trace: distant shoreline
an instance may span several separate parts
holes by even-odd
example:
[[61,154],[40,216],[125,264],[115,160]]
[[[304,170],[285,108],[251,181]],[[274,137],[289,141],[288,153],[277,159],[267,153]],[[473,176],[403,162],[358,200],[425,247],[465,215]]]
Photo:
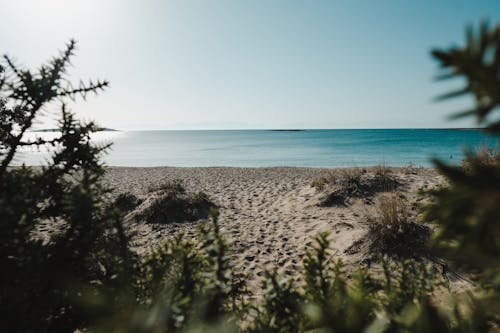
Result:
[[[240,128],[228,129],[159,129],[122,129],[118,130],[114,129],[104,129],[104,131],[114,131],[137,132],[144,132],[148,131],[155,132],[165,131],[174,132],[194,132],[198,131],[202,132],[217,131],[257,131],[280,132],[294,132],[317,131],[343,131],[352,130],[361,131],[365,130],[369,131],[378,130],[487,130],[487,128],[478,128],[474,127],[468,128],[462,127],[460,128],[308,128],[286,129],[250,128],[238,129]],[[38,130],[32,132],[57,131],[57,129],[51,130]]]
[[[497,138],[487,135],[482,131],[471,129],[441,129],[345,130],[309,130],[279,129],[279,131],[264,130],[248,131],[154,131],[107,132],[94,133],[91,137],[97,145],[113,142],[113,146],[103,158],[106,164],[116,166],[246,166],[305,166],[329,167],[342,166],[365,166],[383,164],[395,166],[405,166],[411,161],[416,166],[432,166],[431,159],[435,158],[458,163],[464,156],[464,148],[477,149],[486,146],[498,148]],[[41,163],[50,156],[48,149],[37,151],[28,150],[19,158],[18,163],[34,164]],[[44,133],[32,133],[27,139],[46,136],[50,137],[59,136],[60,132]]]
[[[42,129],[29,131],[32,132],[37,133],[54,132],[59,132],[60,130],[61,129],[54,128],[52,129]],[[120,131],[119,130],[108,128],[99,128],[95,131],[99,132],[103,132],[107,131],[114,132]]]

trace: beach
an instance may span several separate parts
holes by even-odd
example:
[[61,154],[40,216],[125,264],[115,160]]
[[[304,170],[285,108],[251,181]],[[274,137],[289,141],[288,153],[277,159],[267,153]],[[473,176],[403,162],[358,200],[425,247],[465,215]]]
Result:
[[[391,189],[403,198],[415,220],[419,219],[417,207],[426,200],[422,192],[443,184],[443,179],[433,168],[418,168],[409,166],[404,168],[386,167],[354,168],[310,168],[288,167],[254,168],[220,167],[152,167],[148,168],[108,167],[104,179],[105,184],[114,189],[112,194],[129,193],[146,199],[151,189],[162,184],[181,181],[186,190],[195,193],[202,191],[219,207],[221,231],[231,240],[233,254],[238,270],[247,274],[250,286],[258,284],[262,280],[265,269],[275,269],[291,276],[301,268],[301,260],[312,242],[314,236],[323,231],[328,231],[335,256],[344,260],[349,266],[356,267],[370,256],[362,241],[369,227],[369,217],[377,213],[377,204],[379,197],[388,194],[383,190],[362,197],[349,199],[345,204],[325,206],[320,202],[328,193],[328,188],[321,190],[311,184],[320,179],[336,179],[352,173],[369,176],[374,175],[381,168],[397,182],[397,188]],[[151,223],[135,220],[126,224],[132,235],[132,247],[140,254],[144,254],[180,232],[186,237],[193,237],[200,221],[189,222],[181,221],[166,223]]]

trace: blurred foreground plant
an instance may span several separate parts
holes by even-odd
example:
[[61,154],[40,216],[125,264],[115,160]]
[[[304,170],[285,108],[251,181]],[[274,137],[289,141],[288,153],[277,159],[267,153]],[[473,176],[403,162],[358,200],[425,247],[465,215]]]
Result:
[[[457,267],[462,267],[474,276],[483,288],[478,291],[474,300],[475,308],[481,308],[485,311],[482,315],[488,317],[493,326],[499,327],[500,319],[500,248],[500,165],[496,152],[488,149],[486,157],[483,149],[478,153],[468,152],[464,164],[460,166],[450,166],[438,160],[434,160],[436,167],[447,178],[449,185],[432,192],[433,202],[427,207],[426,216],[427,220],[435,222],[438,226],[434,244],[441,254]],[[476,33],[471,27],[467,31],[466,46],[433,51],[433,55],[439,62],[444,73],[438,78],[447,79],[459,77],[465,80],[465,88],[443,95],[439,99],[445,99],[463,95],[471,95],[475,101],[475,106],[470,110],[459,113],[455,117],[475,116],[478,124],[484,126],[484,131],[497,137],[500,133],[500,122],[498,115],[500,104],[500,25],[491,28],[484,21]]]
[[[486,157],[484,149],[477,153],[468,152],[464,166],[450,166],[438,160],[434,161],[438,169],[449,180],[449,186],[434,191],[434,203],[428,208],[427,218],[438,223],[440,227],[436,239],[436,244],[449,259],[478,273],[478,277],[485,286],[500,288],[500,164],[492,149]],[[500,104],[500,26],[489,28],[488,23],[482,23],[476,34],[472,28],[467,29],[467,38],[465,47],[433,51],[434,57],[440,62],[443,72],[441,79],[460,77],[466,80],[465,88],[442,96],[441,98],[449,98],[466,94],[472,95],[476,103],[473,109],[458,114],[454,117],[475,116],[479,125],[485,125],[484,130],[497,137],[500,133],[500,122],[498,115]]]
[[[104,171],[100,158],[107,146],[99,147],[90,142],[90,134],[98,129],[93,123],[80,123],[67,109],[66,101],[91,92],[96,93],[109,85],[104,81],[91,82],[74,88],[65,75],[75,48],[75,41],[70,41],[65,50],[35,72],[20,68],[7,55],[3,58],[5,66],[0,68],[0,265],[0,308],[2,329],[12,332],[71,331],[87,323],[91,317],[104,316],[113,310],[96,307],[90,311],[80,306],[87,295],[106,295],[117,302],[126,287],[131,285],[132,255],[127,248],[127,237],[120,223],[119,211],[104,209],[104,195],[106,191],[99,181]],[[40,138],[33,140],[26,139],[26,134],[43,114],[49,111],[57,103],[61,110],[57,137],[49,140]],[[38,168],[10,167],[20,148],[43,149],[47,145],[55,148],[47,164]]]

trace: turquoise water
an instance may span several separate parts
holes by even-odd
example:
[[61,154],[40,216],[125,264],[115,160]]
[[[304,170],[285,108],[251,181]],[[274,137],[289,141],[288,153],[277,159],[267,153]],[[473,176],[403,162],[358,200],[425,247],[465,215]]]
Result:
[[[482,146],[498,147],[496,138],[487,136],[478,130],[410,129],[347,129],[343,130],[312,130],[290,131],[249,130],[199,131],[138,131],[100,132],[95,135],[94,140],[99,143],[115,142],[105,159],[107,165],[118,166],[326,166],[363,166],[381,164],[400,166],[406,165],[410,162],[418,166],[431,166],[430,158],[435,157],[452,162],[459,162],[463,157],[463,149],[467,147],[476,149]],[[36,166],[48,158],[49,152],[44,149],[40,151],[24,151],[16,160],[16,164],[24,163]],[[49,136],[55,134],[49,133],[37,133],[37,135]]]

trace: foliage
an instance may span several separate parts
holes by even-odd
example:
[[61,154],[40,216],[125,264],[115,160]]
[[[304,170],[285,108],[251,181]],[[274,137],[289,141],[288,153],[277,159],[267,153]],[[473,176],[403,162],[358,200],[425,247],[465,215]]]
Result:
[[327,233],[320,233],[315,240],[315,244],[307,254],[304,263],[304,297],[307,303],[305,308],[308,315],[308,325],[312,328],[324,328],[328,327],[331,332],[359,332],[374,319],[376,306],[375,295],[376,287],[372,278],[364,268],[356,272],[352,283],[349,284],[343,261],[333,261]]
[[[444,315],[432,301],[434,291],[443,287],[443,281],[433,267],[407,259],[400,264],[385,257],[381,258],[383,274],[372,273],[365,268],[356,269],[349,274],[341,260],[333,260],[327,233],[321,233],[315,239],[315,243],[306,256],[304,263],[303,286],[299,286],[273,272],[269,273],[263,285],[264,296],[256,308],[256,315],[250,323],[250,332],[397,332],[452,332],[458,325],[454,318]],[[465,315],[460,324],[467,325],[471,332],[480,332],[479,326],[485,322],[478,320],[473,324],[474,319]]]
[[254,307],[257,314],[250,324],[249,332],[300,332],[304,330],[303,325],[303,317],[301,311],[301,296],[298,291],[292,280],[288,278],[284,278],[275,271],[266,272],[266,278],[263,283],[261,288],[265,294],[264,299],[261,303]]
[[476,120],[479,125],[486,125],[486,129],[492,132],[496,133],[500,132],[500,119],[488,119],[497,115],[500,102],[500,92],[498,88],[500,85],[500,78],[497,73],[500,66],[500,26],[489,28],[488,22],[484,21],[480,26],[476,34],[472,26],[468,27],[466,31],[466,43],[464,47],[453,47],[447,50],[433,50],[432,54],[439,62],[444,72],[437,77],[441,80],[460,77],[466,79],[466,86],[460,89],[440,96],[439,100],[447,99],[469,94],[475,99],[475,106],[473,109],[461,112],[455,115],[454,118],[470,116],[475,116]]
[[[466,161],[463,166],[451,166],[435,159],[438,170],[448,179],[449,186],[433,191],[433,201],[427,208],[427,219],[436,223],[439,227],[435,239],[435,247],[455,265],[465,268],[486,288],[473,303],[484,310],[481,316],[490,316],[490,320],[499,326],[500,316],[494,309],[500,309],[500,164],[493,151],[489,151],[486,157],[483,151],[476,154],[468,151]],[[444,79],[459,77],[465,79],[466,84],[463,89],[443,95],[441,98],[450,98],[468,94],[475,98],[475,107],[468,111],[459,113],[455,117],[474,116],[479,124],[485,126],[484,131],[496,136],[500,135],[500,122],[497,117],[500,104],[500,79],[498,75],[500,71],[500,25],[490,28],[484,21],[476,33],[471,27],[467,31],[467,38],[465,46],[433,51],[433,55],[439,61],[444,73],[439,78]]]
[[[129,280],[131,273],[133,256],[127,249],[127,236],[120,224],[120,215],[118,211],[104,209],[103,195],[108,191],[98,182],[104,172],[99,158],[108,146],[98,147],[91,143],[89,135],[97,129],[93,123],[81,123],[67,110],[66,99],[85,95],[90,92],[97,92],[107,86],[107,82],[98,82],[73,88],[66,77],[66,72],[76,45],[72,40],[62,53],[35,72],[18,68],[8,56],[4,57],[8,72],[1,80],[0,155],[0,264],[2,271],[0,278],[0,310],[2,314],[2,328],[12,332],[45,331],[68,331],[88,323],[89,319],[97,314],[105,316],[112,308],[101,309],[97,306],[89,312],[82,307],[89,294],[107,296],[118,303],[122,291],[132,285]],[[57,100],[61,106],[61,118],[59,122],[59,136],[49,141],[41,139],[30,141],[24,138],[42,113],[46,112]],[[48,144],[56,148],[47,164],[38,169],[10,166],[20,147],[41,147]],[[35,231],[43,224],[59,226],[48,233],[45,240],[35,237]]]
[[95,328],[104,331],[111,329],[123,332],[156,332],[197,331],[203,329],[235,330],[237,314],[245,307],[243,297],[245,293],[242,276],[234,272],[234,264],[230,258],[228,244],[219,231],[217,211],[213,211],[210,221],[200,225],[196,239],[186,239],[185,235],[179,235],[155,249],[140,262],[140,273],[137,277],[140,291],[136,297],[138,301],[129,320],[124,321],[122,317],[115,317]]
[[[481,151],[477,154],[469,152],[464,166],[449,166],[436,159],[435,164],[440,171],[448,180],[450,185],[433,192],[435,202],[428,207],[427,218],[439,224],[439,232],[436,237],[436,244],[444,254],[455,262],[477,272],[482,283],[500,288],[500,205],[500,164],[492,151],[487,156]],[[444,71],[442,79],[461,77],[465,79],[466,85],[463,89],[444,95],[443,99],[470,93],[475,99],[475,108],[466,112],[458,113],[458,117],[475,116],[480,125],[485,125],[485,131],[495,135],[500,135],[500,122],[494,118],[500,105],[500,79],[498,75],[500,68],[500,26],[489,28],[487,23],[482,23],[476,34],[471,27],[467,31],[467,38],[465,47],[433,51],[433,55],[439,61]]]

